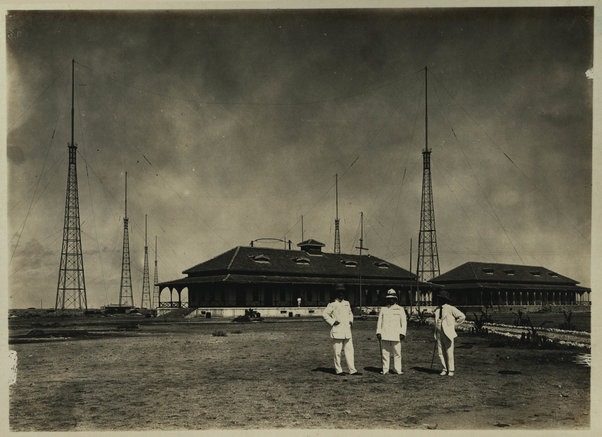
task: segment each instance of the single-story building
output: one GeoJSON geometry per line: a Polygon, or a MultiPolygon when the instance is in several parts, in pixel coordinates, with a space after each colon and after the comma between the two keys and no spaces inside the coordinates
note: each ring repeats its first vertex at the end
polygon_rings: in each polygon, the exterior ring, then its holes
{"type": "Polygon", "coordinates": [[[431,282],[444,287],[454,299],[455,303],[461,305],[495,306],[500,305],[589,305],[591,289],[577,285],[579,282],[543,267],[537,266],[475,262],[467,262],[431,280],[431,282]]]}
{"type": "Polygon", "coordinates": [[[322,252],[323,243],[310,239],[298,244],[299,250],[244,246],[239,246],[184,271],[187,277],[159,283],[159,307],[182,307],[181,293],[186,288],[188,292],[188,308],[213,307],[272,307],[325,306],[333,299],[335,286],[340,283],[345,285],[348,299],[352,306],[378,306],[384,304],[386,292],[390,287],[398,291],[401,305],[411,305],[411,293],[419,284],[421,292],[438,287],[428,283],[417,283],[415,275],[402,268],[375,256],[327,253],[322,252]],[[165,297],[165,289],[169,290],[169,301],[165,297]],[[178,299],[174,302],[173,291],[177,292],[178,299]],[[362,293],[360,303],[360,284],[362,293]]]}

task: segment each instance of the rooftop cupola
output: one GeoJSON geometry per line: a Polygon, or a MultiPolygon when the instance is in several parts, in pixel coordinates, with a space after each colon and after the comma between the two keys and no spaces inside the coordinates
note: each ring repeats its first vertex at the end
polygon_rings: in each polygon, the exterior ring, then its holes
{"type": "Polygon", "coordinates": [[[322,243],[313,239],[309,239],[297,244],[298,247],[302,250],[311,255],[312,254],[321,254],[322,252],[321,248],[325,246],[326,245],[322,243]]]}

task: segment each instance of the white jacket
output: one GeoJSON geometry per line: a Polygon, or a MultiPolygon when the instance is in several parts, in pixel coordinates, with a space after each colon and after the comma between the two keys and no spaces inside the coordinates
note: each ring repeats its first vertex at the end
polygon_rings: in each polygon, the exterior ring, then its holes
{"type": "Polygon", "coordinates": [[[382,307],[379,312],[379,314],[376,333],[381,335],[382,340],[391,341],[400,341],[400,334],[406,335],[407,324],[405,310],[397,304],[395,304],[390,307],[382,307]]]}
{"type": "Polygon", "coordinates": [[[437,337],[438,326],[449,339],[453,339],[458,336],[454,328],[465,321],[465,315],[455,307],[448,304],[443,304],[442,308],[437,307],[434,312],[435,314],[435,331],[434,336],[437,337]]]}
{"type": "Polygon", "coordinates": [[[351,326],[353,322],[353,316],[349,302],[345,300],[340,301],[336,300],[328,304],[323,313],[324,320],[331,326],[330,337],[334,339],[347,339],[352,337],[351,330],[351,326]],[[340,323],[335,326],[334,324],[335,320],[340,323]]]}

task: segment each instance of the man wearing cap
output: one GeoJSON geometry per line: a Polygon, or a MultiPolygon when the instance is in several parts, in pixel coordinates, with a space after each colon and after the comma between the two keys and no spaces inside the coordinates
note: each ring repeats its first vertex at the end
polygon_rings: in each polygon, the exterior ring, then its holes
{"type": "Polygon", "coordinates": [[[438,355],[443,366],[440,375],[444,375],[453,376],[455,371],[454,360],[454,340],[457,336],[455,327],[465,321],[465,315],[455,307],[450,304],[451,298],[445,290],[441,290],[438,295],[439,305],[435,312],[435,330],[434,334],[437,344],[438,355]]]}
{"type": "Polygon", "coordinates": [[[401,343],[405,338],[407,325],[405,310],[397,304],[397,295],[394,289],[390,289],[387,293],[386,298],[386,306],[380,309],[376,333],[381,349],[382,369],[381,373],[385,375],[389,373],[389,368],[391,357],[393,355],[393,373],[402,374],[401,343]]]}
{"type": "Polygon", "coordinates": [[[344,373],[341,364],[341,352],[344,351],[345,357],[350,375],[357,375],[358,373],[354,364],[354,350],[352,340],[351,327],[353,323],[353,316],[349,302],[344,299],[345,295],[345,289],[342,284],[338,284],[335,290],[336,294],[336,298],[333,302],[329,303],[324,311],[323,316],[324,320],[331,326],[330,336],[333,340],[335,373],[342,376],[344,373]]]}

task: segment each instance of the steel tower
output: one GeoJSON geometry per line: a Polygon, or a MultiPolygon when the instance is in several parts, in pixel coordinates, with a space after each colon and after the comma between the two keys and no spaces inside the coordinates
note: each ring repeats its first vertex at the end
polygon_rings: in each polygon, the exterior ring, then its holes
{"type": "Polygon", "coordinates": [[[121,279],[119,299],[119,306],[134,306],[131,279],[130,257],[129,244],[128,219],[127,214],[127,171],[125,174],[125,205],[124,226],[123,243],[122,260],[121,279]]]}
{"type": "Polygon", "coordinates": [[[145,236],[144,259],[143,284],[142,289],[141,308],[152,308],[151,302],[150,285],[149,273],[148,256],[147,233],[147,215],[145,215],[145,236]]]}
{"type": "Polygon", "coordinates": [[[338,209],[338,174],[335,174],[335,191],[336,213],[335,222],[334,249],[334,253],[339,254],[341,253],[340,240],[339,222],[338,209]]]}
{"type": "Polygon", "coordinates": [[[159,281],[158,275],[157,250],[157,236],[155,236],[155,249],[154,272],[154,281],[153,296],[151,304],[151,307],[155,307],[154,308],[158,307],[159,301],[159,286],[157,285],[159,281]]]}
{"type": "Polygon", "coordinates": [[[74,141],[74,60],[72,60],[71,138],[71,143],[68,144],[68,154],[69,158],[65,208],[62,245],[55,306],[55,310],[62,309],[87,309],[87,301],[81,240],[76,159],[77,146],[74,141]]]}
{"type": "Polygon", "coordinates": [[[435,220],[431,176],[431,168],[430,159],[431,151],[428,147],[428,86],[427,67],[425,67],[425,148],[423,152],[423,174],[419,238],[418,241],[418,252],[417,275],[419,281],[425,282],[439,275],[440,273],[435,224],[435,220]]]}

